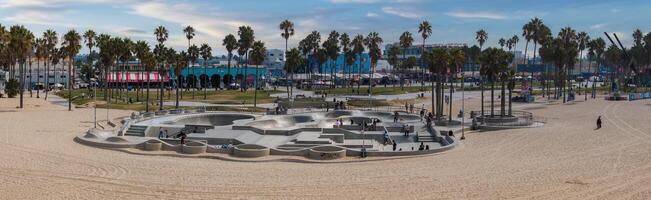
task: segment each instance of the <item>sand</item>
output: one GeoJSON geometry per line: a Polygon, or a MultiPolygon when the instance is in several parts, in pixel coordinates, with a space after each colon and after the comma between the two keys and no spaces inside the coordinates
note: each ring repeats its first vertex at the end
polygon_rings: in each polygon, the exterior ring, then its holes
{"type": "MultiPolygon", "coordinates": [[[[651,199],[651,106],[650,100],[630,102],[609,102],[601,100],[582,101],[567,105],[556,103],[515,106],[547,119],[547,124],[542,128],[467,133],[467,139],[457,148],[437,155],[356,162],[317,164],[280,161],[252,162],[238,162],[213,159],[142,155],[81,145],[73,141],[74,137],[80,135],[92,125],[92,109],[80,109],[70,112],[63,107],[47,103],[40,99],[27,98],[25,110],[16,109],[17,99],[0,99],[0,199],[281,199],[540,199],[651,199]],[[604,128],[595,131],[595,120],[598,115],[604,116],[604,128]]],[[[129,111],[111,111],[112,117],[127,116],[129,111]]],[[[99,110],[100,119],[105,119],[105,110],[99,110]]],[[[477,107],[477,102],[467,102],[469,107],[477,107]]],[[[361,159],[351,158],[345,161],[361,159]]]]}

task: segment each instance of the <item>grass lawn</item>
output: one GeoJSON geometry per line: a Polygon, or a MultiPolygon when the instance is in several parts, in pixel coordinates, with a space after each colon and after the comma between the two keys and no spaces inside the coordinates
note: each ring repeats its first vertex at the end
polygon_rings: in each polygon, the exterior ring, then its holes
{"type": "MultiPolygon", "coordinates": [[[[208,91],[206,100],[203,99],[203,91],[196,91],[194,100],[192,97],[192,91],[184,91],[180,100],[221,104],[242,104],[243,102],[247,104],[252,104],[254,97],[254,91],[241,92],[236,90],[226,90],[222,91],[208,91]]],[[[141,94],[136,95],[135,91],[131,91],[126,95],[123,90],[120,99],[117,90],[113,89],[113,97],[111,101],[110,108],[114,109],[133,110],[141,111],[145,110],[145,91],[143,90],[141,94]],[[128,103],[127,96],[131,99],[133,103],[128,103]]],[[[73,101],[74,105],[86,105],[93,102],[92,96],[87,89],[78,89],[72,91],[73,101]]],[[[269,95],[275,93],[282,91],[258,91],[258,103],[271,103],[276,99],[269,95]]],[[[238,107],[215,106],[210,108],[210,110],[219,111],[240,111],[243,109],[251,111],[254,108],[236,106],[238,107]]],[[[154,90],[150,90],[150,110],[158,110],[158,92],[154,90]]],[[[104,100],[104,90],[97,90],[97,108],[106,108],[106,103],[104,100]]],[[[170,96],[166,91],[162,101],[175,101],[175,92],[170,90],[170,96]]],[[[55,94],[63,98],[68,98],[68,91],[60,91],[55,94]]],[[[164,109],[174,109],[174,106],[164,106],[164,109]]],[[[263,111],[266,109],[259,108],[254,111],[263,111]]]]}

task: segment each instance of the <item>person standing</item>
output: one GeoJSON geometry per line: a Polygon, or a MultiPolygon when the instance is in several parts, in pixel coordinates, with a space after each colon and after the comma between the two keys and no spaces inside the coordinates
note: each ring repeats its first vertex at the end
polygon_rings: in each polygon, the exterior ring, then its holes
{"type": "Polygon", "coordinates": [[[397,147],[397,145],[395,141],[396,140],[392,140],[393,145],[392,148],[393,146],[393,151],[396,151],[397,147]]]}
{"type": "Polygon", "coordinates": [[[598,116],[598,118],[596,122],[597,126],[597,129],[600,129],[602,124],[601,116],[598,116]]]}

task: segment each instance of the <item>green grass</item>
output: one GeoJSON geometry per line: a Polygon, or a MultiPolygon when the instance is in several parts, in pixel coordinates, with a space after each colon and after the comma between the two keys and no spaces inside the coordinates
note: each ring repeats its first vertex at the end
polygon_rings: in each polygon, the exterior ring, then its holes
{"type": "MultiPolygon", "coordinates": [[[[203,99],[203,91],[196,91],[194,100],[192,97],[192,91],[183,91],[181,101],[203,102],[217,104],[252,104],[255,95],[253,90],[242,92],[235,90],[225,90],[221,91],[208,91],[206,100],[203,99]]],[[[122,90],[121,99],[117,89],[113,89],[114,94],[110,106],[111,109],[133,110],[141,111],[145,110],[145,90],[138,96],[134,91],[130,91],[127,96],[122,90]],[[133,102],[128,103],[127,97],[131,98],[133,102]]],[[[86,105],[94,101],[88,89],[78,89],[72,91],[73,100],[73,104],[78,105],[86,105]]],[[[282,91],[258,91],[258,96],[257,103],[270,103],[274,102],[276,98],[271,97],[270,94],[281,92],[282,91]]],[[[159,94],[156,90],[150,89],[149,95],[150,95],[149,103],[150,110],[158,110],[158,98],[159,94]]],[[[255,109],[247,107],[228,107],[224,106],[220,107],[211,108],[217,111],[240,111],[243,109],[250,111],[252,110],[257,112],[265,110],[261,108],[255,109]]],[[[104,90],[97,90],[97,108],[106,108],[106,103],[104,100],[104,90]]],[[[170,97],[166,91],[163,97],[163,101],[175,101],[175,91],[170,91],[170,97]]],[[[68,90],[55,93],[62,98],[68,98],[68,90]]],[[[174,106],[164,106],[164,109],[174,109],[174,106]]]]}

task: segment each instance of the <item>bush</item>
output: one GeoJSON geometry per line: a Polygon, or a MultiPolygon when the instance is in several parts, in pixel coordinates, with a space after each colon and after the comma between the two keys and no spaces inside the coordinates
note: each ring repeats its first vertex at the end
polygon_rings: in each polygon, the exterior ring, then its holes
{"type": "Polygon", "coordinates": [[[5,92],[9,98],[13,98],[18,94],[19,90],[19,84],[17,80],[12,78],[7,83],[5,88],[5,92]]]}

